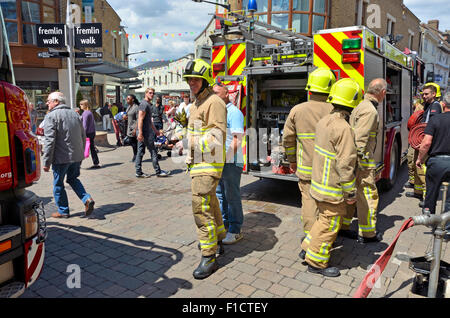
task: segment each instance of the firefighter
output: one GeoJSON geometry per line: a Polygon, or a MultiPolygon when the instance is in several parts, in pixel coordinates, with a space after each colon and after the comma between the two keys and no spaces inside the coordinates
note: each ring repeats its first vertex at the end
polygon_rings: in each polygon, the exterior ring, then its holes
{"type": "Polygon", "coordinates": [[[302,248],[306,253],[306,260],[309,272],[321,274],[325,276],[335,277],[340,275],[339,269],[335,267],[329,267],[330,250],[336,238],[346,212],[346,205],[356,203],[355,170],[357,155],[353,131],[349,123],[350,114],[360,101],[362,93],[360,86],[353,79],[348,78],[337,81],[332,87],[327,101],[333,104],[334,108],[330,114],[325,116],[318,122],[315,132],[315,139],[310,194],[315,199],[319,212],[318,218],[302,243],[302,248]]]}
{"type": "MultiPolygon", "coordinates": [[[[310,192],[312,168],[312,162],[314,151],[315,128],[319,120],[330,113],[333,108],[331,104],[326,102],[329,93],[332,86],[336,81],[335,75],[331,70],[324,68],[318,68],[309,74],[306,90],[310,92],[309,100],[293,107],[290,112],[283,129],[283,146],[291,168],[299,178],[299,188],[301,192],[302,207],[301,216],[301,220],[303,224],[304,237],[308,234],[317,218],[318,212],[315,200],[311,197],[310,192]]],[[[302,251],[300,256],[303,260],[305,252],[302,251]]]]}
{"type": "MultiPolygon", "coordinates": [[[[358,229],[357,242],[361,244],[373,242],[378,242],[382,240],[382,234],[376,232],[376,216],[379,197],[375,181],[375,171],[376,167],[374,155],[377,139],[377,135],[379,123],[379,118],[377,109],[378,105],[382,103],[386,95],[387,88],[387,84],[385,80],[381,78],[376,78],[370,82],[362,102],[355,108],[350,117],[350,124],[354,130],[358,156],[356,175],[357,201],[356,206],[358,221],[358,229]]],[[[355,213],[355,205],[349,205],[347,215],[344,219],[344,224],[343,229],[348,229],[355,213]]]]}
{"type": "Polygon", "coordinates": [[[188,152],[186,160],[192,181],[192,208],[197,229],[197,234],[202,255],[200,263],[193,273],[194,278],[201,279],[208,277],[219,268],[216,259],[216,253],[221,242],[225,237],[226,233],[223,223],[219,202],[216,196],[216,189],[222,174],[225,160],[226,116],[226,106],[223,100],[214,93],[210,85],[213,83],[210,64],[200,59],[188,62],[186,66],[183,77],[189,85],[192,94],[195,98],[195,102],[191,105],[188,126],[188,152]]]}
{"type": "MultiPolygon", "coordinates": [[[[408,181],[405,185],[406,188],[410,188],[414,189],[414,177],[416,166],[414,160],[414,149],[409,145],[407,153],[408,176],[408,181]]],[[[413,108],[413,112],[416,112],[422,110],[424,108],[422,104],[423,102],[422,98],[415,98],[414,101],[413,108]]],[[[420,96],[422,96],[422,92],[420,92],[420,96]]]]}
{"type": "MultiPolygon", "coordinates": [[[[439,87],[439,94],[440,92],[439,85],[432,83],[427,84],[423,88],[424,110],[422,121],[424,123],[428,123],[428,122],[432,116],[442,113],[442,106],[436,98],[437,92],[439,87]]],[[[412,197],[420,199],[419,206],[423,208],[423,199],[426,194],[426,188],[425,179],[426,169],[425,165],[422,165],[422,169],[416,166],[414,172],[414,191],[404,193],[408,197],[412,197]]],[[[414,150],[414,157],[413,161],[416,162],[418,158],[419,152],[418,150],[414,150]]]]}

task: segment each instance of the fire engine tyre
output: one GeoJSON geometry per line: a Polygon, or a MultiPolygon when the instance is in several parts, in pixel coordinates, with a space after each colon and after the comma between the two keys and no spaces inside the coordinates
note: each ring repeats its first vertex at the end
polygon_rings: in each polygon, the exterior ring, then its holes
{"type": "Polygon", "coordinates": [[[397,178],[400,162],[398,143],[395,139],[391,147],[390,154],[390,162],[389,175],[387,179],[382,179],[380,180],[381,190],[386,191],[390,190],[395,184],[397,178]]]}

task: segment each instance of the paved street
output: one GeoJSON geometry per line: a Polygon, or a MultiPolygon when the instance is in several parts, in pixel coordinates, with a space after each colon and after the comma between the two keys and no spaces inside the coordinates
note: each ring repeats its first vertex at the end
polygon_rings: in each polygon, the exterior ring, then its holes
{"type": "MultiPolygon", "coordinates": [[[[130,162],[132,147],[102,148],[99,157],[103,168],[98,170],[87,169],[93,164],[90,157],[82,163],[81,180],[96,202],[93,219],[84,219],[84,206],[68,185],[71,218],[63,220],[48,218],[48,233],[44,268],[39,279],[22,297],[178,297],[186,298],[202,297],[293,297],[297,298],[310,297],[352,297],[366,272],[367,267],[375,261],[393,240],[404,221],[410,216],[419,214],[418,200],[405,197],[402,186],[407,180],[406,165],[403,165],[397,186],[389,192],[381,194],[378,229],[384,233],[384,241],[362,246],[351,240],[339,238],[332,253],[331,264],[340,267],[342,275],[334,279],[308,273],[299,258],[301,233],[299,192],[296,183],[273,180],[262,180],[243,174],[241,185],[245,218],[243,229],[244,239],[236,245],[226,246],[226,253],[218,258],[220,269],[207,279],[198,281],[191,276],[200,259],[191,207],[190,178],[184,173],[184,163],[175,163],[163,153],[162,169],[172,171],[170,178],[137,179],[134,174],[134,164],[130,162]],[[67,281],[72,272],[68,268],[73,263],[81,268],[80,288],[67,288],[67,281]]],[[[372,291],[369,297],[419,297],[410,293],[414,274],[409,268],[404,256],[423,256],[431,240],[430,229],[417,225],[401,235],[392,257],[377,286],[372,291]]],[[[40,181],[30,188],[46,203],[46,214],[50,215],[56,209],[52,193],[52,174],[43,172],[40,181]]],[[[147,151],[144,160],[144,172],[155,174],[147,151]]],[[[442,259],[450,261],[450,247],[444,242],[442,259]]],[[[115,144],[113,134],[108,134],[110,144],[115,144]]],[[[356,218],[351,228],[356,229],[356,218]]]]}

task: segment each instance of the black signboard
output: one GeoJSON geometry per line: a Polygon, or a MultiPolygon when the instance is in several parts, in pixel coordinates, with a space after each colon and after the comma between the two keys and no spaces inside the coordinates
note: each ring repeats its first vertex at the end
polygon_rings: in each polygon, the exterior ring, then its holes
{"type": "Polygon", "coordinates": [[[80,86],[93,86],[93,76],[80,75],[80,86]]]}
{"type": "Polygon", "coordinates": [[[83,23],[78,26],[75,25],[74,30],[74,44],[75,48],[92,47],[102,47],[102,23],[83,23]]]}
{"type": "Polygon", "coordinates": [[[75,52],[75,58],[103,58],[103,53],[101,52],[75,52]]]}
{"type": "Polygon", "coordinates": [[[58,48],[66,46],[65,39],[65,24],[36,24],[37,46],[45,48],[58,48]]]}
{"type": "Polygon", "coordinates": [[[39,58],[60,58],[69,57],[69,52],[38,52],[38,54],[37,54],[39,58]]]}

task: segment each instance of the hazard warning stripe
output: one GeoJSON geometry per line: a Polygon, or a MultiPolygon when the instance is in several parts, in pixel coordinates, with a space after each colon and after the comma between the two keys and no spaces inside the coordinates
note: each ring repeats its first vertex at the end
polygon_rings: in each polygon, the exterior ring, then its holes
{"type": "MultiPolygon", "coordinates": [[[[314,64],[319,67],[326,67],[331,69],[340,71],[340,78],[354,78],[363,89],[364,87],[364,64],[362,63],[342,64],[342,41],[348,38],[349,35],[342,32],[335,32],[337,33],[320,34],[314,35],[314,64]]],[[[358,50],[361,54],[361,61],[364,61],[364,54],[363,50],[358,50]]],[[[355,34],[350,33],[351,37],[355,37],[355,34]]]]}
{"type": "Polygon", "coordinates": [[[229,75],[240,75],[242,72],[242,70],[245,66],[245,45],[239,45],[230,57],[230,62],[229,75]]]}

